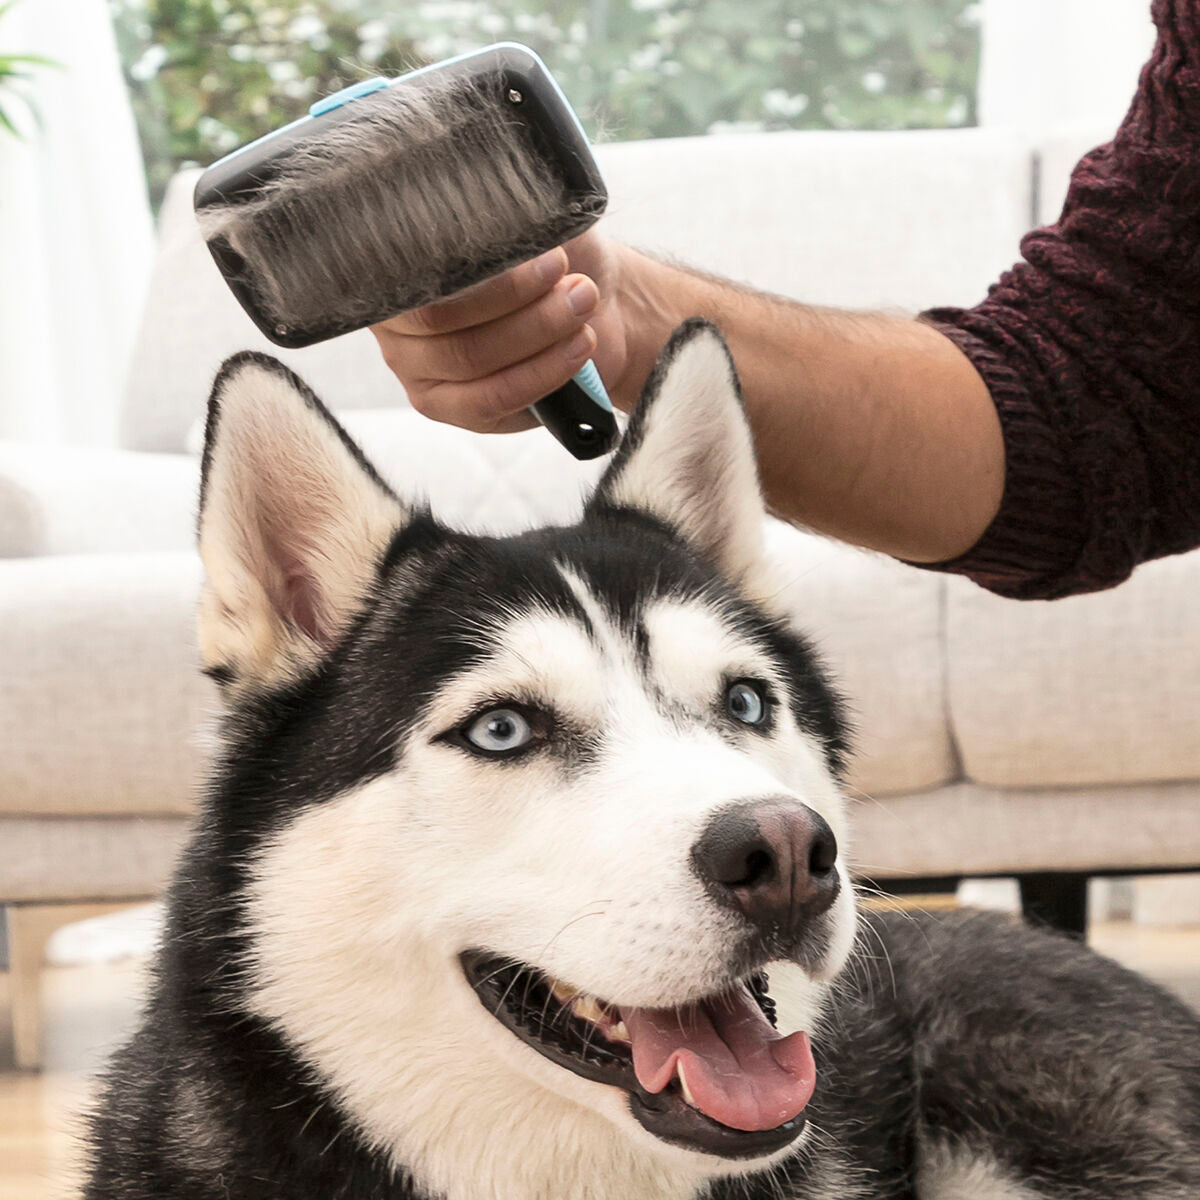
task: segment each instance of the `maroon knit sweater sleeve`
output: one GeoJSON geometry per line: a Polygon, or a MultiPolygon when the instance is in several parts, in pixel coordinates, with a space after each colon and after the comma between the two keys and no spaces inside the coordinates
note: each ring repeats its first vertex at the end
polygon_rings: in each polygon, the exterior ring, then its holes
{"type": "Polygon", "coordinates": [[[936,309],[924,315],[966,352],[990,389],[1002,422],[1007,460],[1005,492],[998,516],[973,550],[939,568],[967,575],[993,591],[1015,598],[1051,598],[1109,587],[1125,579],[1140,562],[1200,546],[1200,0],[1156,0],[1157,45],[1127,117],[1112,142],[1091,152],[1077,165],[1062,215],[1056,225],[1031,232],[1020,244],[1024,260],[1004,275],[975,309],[936,309]]]}

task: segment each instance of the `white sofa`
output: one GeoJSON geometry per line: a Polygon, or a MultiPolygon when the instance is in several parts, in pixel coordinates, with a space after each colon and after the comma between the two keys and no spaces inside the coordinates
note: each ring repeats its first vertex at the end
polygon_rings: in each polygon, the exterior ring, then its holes
{"type": "MultiPolygon", "coordinates": [[[[264,344],[226,292],[195,233],[190,214],[191,176],[178,178],[162,212],[160,249],[122,419],[123,449],[105,452],[0,446],[0,904],[7,904],[21,1063],[37,1061],[36,970],[45,936],[61,921],[160,891],[192,811],[213,694],[195,669],[191,623],[199,569],[192,547],[197,425],[210,378],[226,353],[264,344]]],[[[1147,566],[1117,592],[1048,604],[1000,601],[962,580],[916,570],[777,525],[770,535],[790,579],[789,600],[839,673],[858,718],[856,861],[863,874],[895,888],[982,875],[1023,876],[1031,898],[1054,898],[1065,877],[1200,867],[1200,629],[1194,617],[1200,562],[1195,554],[1147,566]]],[[[1036,147],[994,131],[945,133],[752,135],[601,147],[600,156],[613,196],[610,226],[629,241],[778,292],[817,302],[914,310],[937,303],[972,303],[1013,259],[1020,234],[1053,213],[1036,211],[1036,147]]],[[[410,411],[366,333],[284,355],[338,411],[402,493],[425,492],[445,518],[501,529],[568,514],[595,468],[575,465],[543,432],[489,439],[434,425],[410,411]]],[[[1059,195],[1067,167],[1100,132],[1075,134],[1046,148],[1041,195],[1059,195]]]]}

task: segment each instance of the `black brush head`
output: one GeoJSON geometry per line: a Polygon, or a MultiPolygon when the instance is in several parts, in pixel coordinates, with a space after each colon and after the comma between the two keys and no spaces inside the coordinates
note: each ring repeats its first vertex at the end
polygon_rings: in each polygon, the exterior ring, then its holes
{"type": "Polygon", "coordinates": [[[579,123],[549,72],[533,52],[514,44],[503,44],[391,81],[367,82],[314,106],[314,114],[251,144],[210,167],[198,181],[194,202],[209,249],[232,290],[258,328],[278,346],[302,347],[370,325],[469,287],[580,235],[600,217],[608,194],[579,123]]]}

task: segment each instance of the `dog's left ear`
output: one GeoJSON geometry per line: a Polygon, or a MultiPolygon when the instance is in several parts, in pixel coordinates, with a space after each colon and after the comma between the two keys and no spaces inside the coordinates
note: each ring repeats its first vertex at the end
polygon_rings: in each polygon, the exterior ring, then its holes
{"type": "Polygon", "coordinates": [[[642,510],[674,528],[732,581],[754,592],[763,555],[763,505],[752,438],[742,405],[737,374],[728,349],[718,330],[706,321],[694,318],[675,330],[647,382],[621,444],[592,501],[592,511],[604,506],[642,510]]]}
{"type": "Polygon", "coordinates": [[[336,644],[365,603],[386,550],[407,516],[404,507],[309,388],[282,364],[266,355],[245,352],[227,361],[216,378],[210,398],[202,472],[199,537],[205,580],[200,607],[200,648],[205,669],[237,691],[253,691],[283,684],[311,670],[336,644]]]}

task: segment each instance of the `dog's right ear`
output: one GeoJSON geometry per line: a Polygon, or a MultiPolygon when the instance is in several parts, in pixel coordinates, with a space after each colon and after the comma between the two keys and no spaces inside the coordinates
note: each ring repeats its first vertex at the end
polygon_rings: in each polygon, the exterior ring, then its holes
{"type": "Polygon", "coordinates": [[[310,671],[339,640],[366,601],[385,551],[406,517],[405,509],[312,391],[286,367],[269,356],[247,352],[227,360],[216,378],[209,402],[201,486],[199,545],[206,576],[200,604],[200,646],[204,669],[235,691],[253,691],[283,684],[310,671]]]}

